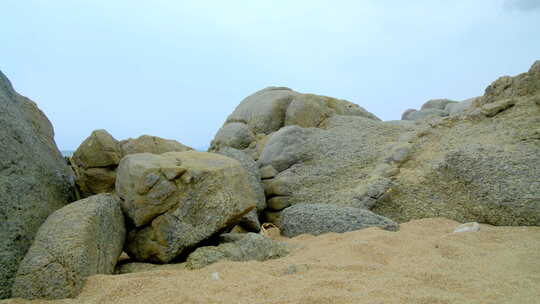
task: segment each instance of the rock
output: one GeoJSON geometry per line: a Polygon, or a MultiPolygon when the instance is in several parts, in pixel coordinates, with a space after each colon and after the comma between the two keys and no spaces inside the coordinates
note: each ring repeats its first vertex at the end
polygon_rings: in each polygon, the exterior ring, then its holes
{"type": "Polygon", "coordinates": [[[268,202],[268,208],[270,208],[272,210],[278,211],[286,208],[290,206],[291,205],[290,200],[290,198],[286,196],[275,196],[277,197],[272,197],[268,202]]]}
{"type": "Polygon", "coordinates": [[[242,123],[233,123],[235,122],[226,124],[219,130],[211,144],[211,149],[215,150],[219,150],[219,147],[229,147],[237,149],[243,149],[248,148],[251,142],[255,140],[255,135],[251,131],[246,124],[242,123]]]}
{"type": "Polygon", "coordinates": [[[295,164],[305,160],[309,157],[309,150],[306,149],[306,142],[313,130],[294,126],[287,126],[274,133],[267,143],[259,160],[260,167],[271,166],[279,172],[283,171],[295,164]]]}
{"type": "Polygon", "coordinates": [[[375,226],[380,227],[386,230],[394,231],[398,230],[398,224],[387,218],[375,214],[367,210],[349,207],[340,207],[327,204],[297,204],[286,209],[282,213],[280,226],[283,236],[292,237],[302,234],[307,234],[318,235],[330,232],[341,233],[375,226]]]}
{"type": "Polygon", "coordinates": [[[121,255],[126,232],[124,224],[124,220],[119,203],[112,195],[102,194],[84,199],[68,205],[53,213],[40,228],[31,247],[21,263],[13,287],[13,296],[31,299],[41,298],[48,299],[57,299],[73,297],[78,295],[87,277],[96,274],[113,274],[118,257],[121,255]]]}
{"type": "Polygon", "coordinates": [[[75,152],[72,158],[72,165],[77,175],[77,184],[84,198],[99,193],[111,193],[115,190],[116,169],[121,159],[126,155],[138,153],[149,153],[160,154],[168,152],[178,152],[191,151],[193,149],[173,140],[164,139],[156,136],[143,135],[135,139],[128,139],[119,142],[115,139],[105,130],[95,130],[78,148],[75,152]]]}
{"type": "Polygon", "coordinates": [[[448,116],[447,112],[443,110],[432,108],[413,112],[408,115],[408,119],[414,121],[422,120],[427,118],[438,117],[443,117],[448,116]]]}
{"type": "Polygon", "coordinates": [[[225,123],[216,135],[211,144],[209,151],[215,152],[224,147],[230,147],[242,150],[251,155],[253,159],[258,160],[269,136],[285,126],[294,125],[301,127],[318,127],[329,117],[337,115],[348,116],[358,116],[380,121],[376,116],[357,105],[347,101],[313,94],[302,94],[283,87],[269,87],[253,94],[244,99],[231,115],[227,119],[225,123]]]}
{"type": "Polygon", "coordinates": [[[227,119],[225,124],[241,122],[248,125],[249,129],[255,134],[261,133],[266,134],[276,131],[284,125],[286,111],[293,98],[299,94],[288,88],[278,87],[268,87],[253,94],[245,98],[227,119]]]}
{"type": "MultiPolygon", "coordinates": [[[[275,133],[267,144],[259,160],[259,166],[264,167],[271,164],[279,173],[272,178],[262,180],[267,200],[286,200],[288,204],[307,203],[332,204],[351,207],[359,207],[364,206],[361,198],[372,183],[377,180],[371,177],[382,162],[391,157],[390,153],[395,153],[399,161],[405,161],[409,154],[407,149],[393,151],[395,147],[407,146],[399,141],[402,135],[414,132],[412,128],[394,125],[356,116],[344,116],[336,115],[327,119],[320,128],[305,129],[295,126],[286,127],[275,133]],[[285,197],[277,199],[273,197],[285,197]]],[[[388,172],[396,172],[393,167],[388,172]]]]}
{"type": "Polygon", "coordinates": [[[54,141],[54,131],[50,122],[33,101],[20,95],[14,90],[6,76],[0,72],[0,148],[1,152],[0,163],[0,299],[10,297],[12,283],[20,261],[30,246],[35,235],[39,228],[50,214],[75,199],[74,175],[61,155],[54,141]]]}
{"type": "Polygon", "coordinates": [[[227,147],[224,147],[217,152],[217,153],[231,158],[239,161],[242,166],[248,171],[249,175],[249,184],[256,196],[256,201],[257,211],[260,212],[266,208],[266,201],[263,188],[261,184],[261,175],[257,164],[252,157],[245,153],[239,150],[227,147]]]}
{"type": "Polygon", "coordinates": [[[199,269],[222,260],[237,261],[248,261],[252,260],[261,261],[283,257],[289,254],[289,250],[286,244],[271,239],[255,233],[248,233],[233,237],[231,241],[215,246],[198,247],[187,259],[186,266],[189,269],[199,269]]]}
{"type": "Polygon", "coordinates": [[[254,232],[258,232],[260,231],[260,227],[261,225],[258,218],[258,214],[256,209],[253,209],[240,219],[239,223],[238,224],[247,231],[254,232]]]}
{"type": "Polygon", "coordinates": [[[540,60],[537,60],[531,67],[527,73],[523,73],[514,77],[506,76],[501,77],[486,88],[484,96],[475,102],[479,105],[482,105],[492,103],[498,100],[505,99],[512,97],[517,97],[532,96],[538,94],[540,91],[540,60]]]}
{"type": "Polygon", "coordinates": [[[420,111],[429,110],[427,109],[443,110],[445,109],[447,105],[452,104],[458,103],[459,102],[447,99],[432,99],[423,104],[420,111]]]}
{"type": "Polygon", "coordinates": [[[450,115],[454,115],[466,111],[466,110],[471,108],[474,103],[479,97],[475,97],[477,98],[472,98],[456,103],[451,103],[447,104],[444,110],[450,115]]]}
{"type": "Polygon", "coordinates": [[[115,139],[105,130],[95,130],[83,142],[74,153],[71,162],[74,169],[77,175],[77,183],[83,197],[87,197],[99,193],[113,192],[116,177],[115,170],[120,160],[123,156],[120,143],[115,139]]]}
{"type": "Polygon", "coordinates": [[[255,207],[255,195],[249,184],[249,174],[238,161],[224,156],[212,153],[188,151],[190,152],[170,152],[159,155],[146,153],[129,155],[123,158],[118,168],[116,190],[122,201],[122,208],[134,227],[130,227],[125,248],[129,256],[139,261],[148,261],[158,263],[167,263],[218,232],[234,226],[247,213],[255,207]]]}
{"type": "Polygon", "coordinates": [[[275,177],[279,173],[275,168],[270,165],[266,165],[268,166],[265,166],[260,169],[260,174],[262,179],[270,179],[275,177]]]}
{"type": "Polygon", "coordinates": [[[85,169],[90,168],[102,168],[106,167],[117,166],[123,155],[119,142],[115,139],[105,130],[94,130],[89,137],[83,141],[83,142],[74,153],[72,159],[78,166],[85,169]]]}
{"type": "Polygon", "coordinates": [[[333,111],[327,106],[327,102],[321,96],[309,94],[301,94],[303,95],[296,96],[287,108],[285,119],[285,125],[295,125],[306,128],[311,127],[318,127],[321,122],[333,114],[333,111]]]}
{"type": "Polygon", "coordinates": [[[520,95],[534,88],[533,80],[537,75],[533,72],[519,75],[505,81],[516,88],[504,90],[500,87],[500,79],[486,89],[486,94],[475,103],[474,108],[461,116],[451,117],[434,125],[428,132],[419,132],[413,144],[412,153],[406,162],[400,165],[399,174],[393,176],[393,185],[371,210],[400,222],[429,217],[444,217],[461,222],[479,222],[494,225],[540,225],[540,182],[540,146],[538,140],[540,132],[540,109],[535,102],[536,98],[540,98],[540,91],[534,91],[534,95],[520,95]]]}
{"type": "Polygon", "coordinates": [[[120,141],[121,151],[122,149],[123,156],[138,153],[145,153],[162,154],[168,152],[182,152],[195,150],[192,148],[184,145],[176,141],[162,138],[155,136],[143,135],[135,139],[129,139],[120,141]]]}
{"type": "Polygon", "coordinates": [[[408,110],[404,111],[401,117],[402,120],[413,120],[409,118],[412,113],[418,111],[415,109],[406,109],[408,110]]]}
{"type": "Polygon", "coordinates": [[[472,222],[470,223],[466,223],[458,226],[454,231],[454,233],[469,232],[477,232],[479,231],[481,227],[480,226],[477,222],[472,222]]]}

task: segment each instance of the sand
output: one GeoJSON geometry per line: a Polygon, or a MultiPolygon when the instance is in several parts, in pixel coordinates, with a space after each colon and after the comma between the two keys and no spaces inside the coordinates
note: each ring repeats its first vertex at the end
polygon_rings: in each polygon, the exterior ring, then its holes
{"type": "Polygon", "coordinates": [[[412,221],[401,225],[400,232],[391,232],[373,228],[341,234],[327,234],[317,237],[306,235],[284,240],[295,246],[293,253],[285,258],[263,262],[221,262],[194,272],[184,269],[182,264],[155,267],[154,270],[120,275],[99,275],[89,278],[80,296],[76,299],[53,301],[27,301],[16,299],[5,300],[0,303],[186,303],[420,303],[540,303],[540,227],[495,227],[482,224],[480,232],[451,233],[460,224],[446,219],[439,218],[412,221]],[[212,278],[216,273],[220,274],[218,281],[212,278]]]}

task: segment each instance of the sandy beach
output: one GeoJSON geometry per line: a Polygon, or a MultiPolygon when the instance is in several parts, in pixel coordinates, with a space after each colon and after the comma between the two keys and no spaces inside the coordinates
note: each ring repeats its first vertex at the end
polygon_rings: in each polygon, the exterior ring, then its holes
{"type": "Polygon", "coordinates": [[[292,239],[280,238],[295,247],[292,254],[285,258],[263,262],[221,262],[199,270],[192,271],[184,269],[182,264],[158,266],[149,271],[118,275],[100,275],[89,278],[79,298],[54,301],[30,301],[15,299],[0,301],[3,304],[32,303],[268,303],[537,303],[540,298],[540,227],[496,227],[483,224],[480,232],[452,233],[458,222],[440,218],[411,221],[402,225],[399,232],[391,232],[373,228],[340,234],[331,233],[319,236],[302,235],[292,239]]]}

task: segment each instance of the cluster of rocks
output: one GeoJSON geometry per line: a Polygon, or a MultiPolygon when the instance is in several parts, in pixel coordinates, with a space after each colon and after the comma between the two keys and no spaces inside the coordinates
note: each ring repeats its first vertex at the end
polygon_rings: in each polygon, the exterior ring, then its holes
{"type": "Polygon", "coordinates": [[[464,100],[460,102],[447,99],[435,99],[429,100],[423,104],[420,110],[413,109],[409,109],[404,112],[401,117],[402,120],[416,121],[435,117],[445,117],[459,114],[471,108],[474,103],[479,97],[464,100]]]}
{"type": "Polygon", "coordinates": [[[70,160],[71,170],[54,144],[52,126],[34,103],[16,93],[6,78],[0,73],[0,121],[4,127],[0,132],[0,144],[6,152],[0,163],[0,297],[51,298],[75,297],[89,275],[130,272],[130,264],[116,265],[122,251],[128,254],[134,268],[166,263],[185,262],[186,268],[197,269],[221,260],[243,261],[279,258],[291,252],[287,245],[257,233],[263,223],[274,223],[287,238],[306,233],[315,235],[377,227],[391,231],[399,230],[399,223],[413,219],[442,216],[462,222],[476,222],[497,225],[540,225],[540,60],[526,73],[513,77],[502,77],[487,88],[483,96],[458,103],[450,100],[430,100],[418,111],[406,111],[402,121],[383,121],[359,106],[345,100],[311,94],[303,94],[284,87],[266,88],[245,98],[229,116],[212,141],[208,152],[198,152],[176,141],[150,136],[118,141],[104,130],[96,130],[81,144],[70,160]]]}

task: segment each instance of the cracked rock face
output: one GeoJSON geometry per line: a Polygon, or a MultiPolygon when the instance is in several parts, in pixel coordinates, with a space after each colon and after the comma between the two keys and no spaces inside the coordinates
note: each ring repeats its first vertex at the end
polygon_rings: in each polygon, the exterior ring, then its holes
{"type": "Polygon", "coordinates": [[[49,215],[75,199],[74,175],[61,155],[54,141],[54,133],[52,125],[44,114],[33,101],[20,95],[15,91],[6,77],[0,71],[0,208],[0,299],[9,297],[13,279],[20,261],[24,256],[41,224],[46,220],[49,215]]]}
{"type": "Polygon", "coordinates": [[[249,184],[249,174],[238,161],[218,154],[201,152],[170,152],[159,155],[146,153],[128,155],[120,161],[116,183],[116,190],[122,201],[122,209],[131,222],[125,249],[130,256],[140,261],[147,261],[159,263],[167,263],[204,240],[221,231],[238,223],[243,216],[256,207],[256,196],[249,184]]]}
{"type": "Polygon", "coordinates": [[[78,295],[87,277],[96,274],[113,274],[118,257],[121,254],[126,232],[124,224],[124,218],[118,200],[111,195],[101,194],[72,203],[53,213],[40,228],[32,245],[19,267],[13,288],[13,297],[20,297],[30,299],[42,298],[47,299],[57,299],[73,297],[78,295]]]}

